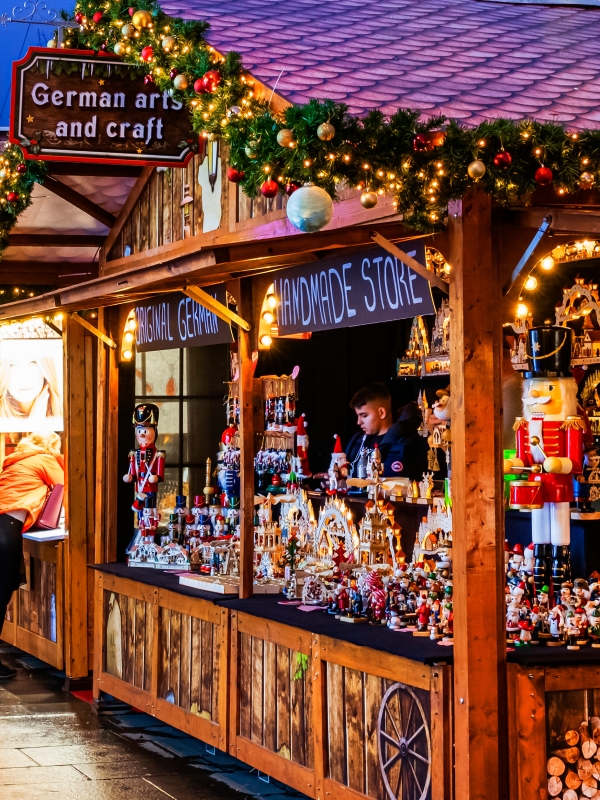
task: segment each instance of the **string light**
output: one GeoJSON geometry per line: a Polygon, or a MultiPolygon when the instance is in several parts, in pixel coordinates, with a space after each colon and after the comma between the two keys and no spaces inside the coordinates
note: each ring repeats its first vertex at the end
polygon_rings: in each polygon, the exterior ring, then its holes
{"type": "Polygon", "coordinates": [[[541,260],[540,265],[544,270],[549,271],[554,267],[555,263],[553,256],[547,256],[541,260]]]}
{"type": "Polygon", "coordinates": [[[517,304],[516,311],[516,315],[518,319],[522,319],[528,316],[528,308],[526,304],[521,302],[517,304]]]}
{"type": "Polygon", "coordinates": [[[524,288],[529,291],[532,291],[536,289],[537,285],[537,280],[534,276],[530,275],[526,280],[524,284],[524,288]]]}

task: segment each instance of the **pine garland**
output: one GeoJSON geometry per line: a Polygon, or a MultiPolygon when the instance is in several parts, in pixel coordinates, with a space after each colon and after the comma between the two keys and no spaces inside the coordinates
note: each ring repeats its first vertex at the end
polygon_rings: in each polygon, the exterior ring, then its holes
{"type": "Polygon", "coordinates": [[[25,209],[31,205],[31,193],[35,182],[41,182],[46,171],[45,163],[34,161],[25,161],[21,149],[17,146],[6,143],[0,157],[0,257],[8,244],[8,239],[10,231],[16,222],[18,217],[25,209]]]}
{"type": "MultiPolygon", "coordinates": [[[[359,119],[349,114],[346,105],[323,99],[287,108],[283,114],[276,114],[266,101],[256,98],[253,79],[244,70],[238,53],[218,54],[206,43],[207,22],[188,22],[165,15],[154,0],[138,0],[134,10],[123,0],[81,0],[76,6],[72,29],[67,29],[65,47],[120,55],[124,62],[142,70],[143,78],[188,104],[195,133],[210,138],[221,137],[230,150],[228,178],[241,183],[248,196],[255,196],[266,181],[274,180],[283,194],[309,182],[324,188],[335,199],[340,188],[349,186],[370,193],[364,204],[370,208],[380,196],[391,195],[407,226],[426,233],[443,227],[449,201],[462,197],[469,187],[479,182],[500,206],[524,202],[536,187],[550,184],[560,195],[591,188],[600,178],[600,131],[588,130],[573,134],[556,124],[500,119],[470,128],[441,116],[420,122],[420,113],[401,109],[388,119],[376,110],[359,119]],[[328,122],[333,128],[333,137],[319,136],[319,127],[328,122]],[[148,12],[142,20],[134,12],[148,12]]],[[[31,166],[20,192],[22,199],[9,211],[19,213],[28,203],[26,180],[33,182],[31,166]]],[[[7,236],[0,208],[0,245],[7,236]]]]}

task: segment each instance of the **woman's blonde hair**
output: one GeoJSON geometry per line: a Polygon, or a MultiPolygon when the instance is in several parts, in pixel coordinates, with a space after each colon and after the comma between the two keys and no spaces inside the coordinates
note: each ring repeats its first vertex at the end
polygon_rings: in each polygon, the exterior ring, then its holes
{"type": "MultiPolygon", "coordinates": [[[[63,412],[61,394],[59,388],[59,383],[54,359],[44,356],[40,356],[36,360],[44,379],[42,390],[48,388],[48,402],[46,412],[46,417],[61,417],[63,412]]],[[[11,396],[8,387],[10,366],[8,360],[0,358],[0,416],[24,418],[28,417],[30,412],[24,413],[19,402],[11,396]]]]}
{"type": "Polygon", "coordinates": [[[34,432],[19,441],[15,449],[16,453],[30,450],[34,450],[48,454],[57,455],[61,454],[61,440],[59,435],[54,432],[34,432]]]}

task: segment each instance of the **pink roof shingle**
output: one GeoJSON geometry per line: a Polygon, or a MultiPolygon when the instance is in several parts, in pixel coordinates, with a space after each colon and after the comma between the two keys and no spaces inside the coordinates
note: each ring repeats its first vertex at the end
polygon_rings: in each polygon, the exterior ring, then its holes
{"type": "Polygon", "coordinates": [[[352,113],[361,114],[374,107],[389,115],[401,107],[424,111],[425,116],[441,114],[473,124],[503,116],[518,119],[532,117],[541,121],[564,121],[572,129],[600,126],[600,39],[591,33],[600,22],[600,10],[569,7],[497,4],[478,0],[294,0],[293,7],[270,0],[225,0],[221,5],[204,0],[161,0],[166,13],[188,19],[204,19],[212,25],[206,38],[221,52],[236,50],[242,54],[245,67],[268,86],[273,86],[283,68],[277,91],[292,102],[304,103],[313,98],[330,98],[347,103],[352,113]]]}

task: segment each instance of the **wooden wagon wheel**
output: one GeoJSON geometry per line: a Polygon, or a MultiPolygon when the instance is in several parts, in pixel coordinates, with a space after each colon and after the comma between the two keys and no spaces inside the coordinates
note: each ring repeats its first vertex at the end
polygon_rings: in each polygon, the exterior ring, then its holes
{"type": "Polygon", "coordinates": [[[427,800],[431,781],[431,744],[429,724],[422,706],[412,687],[399,683],[394,683],[386,692],[381,703],[378,719],[378,742],[379,760],[382,777],[389,800],[427,800]]]}

